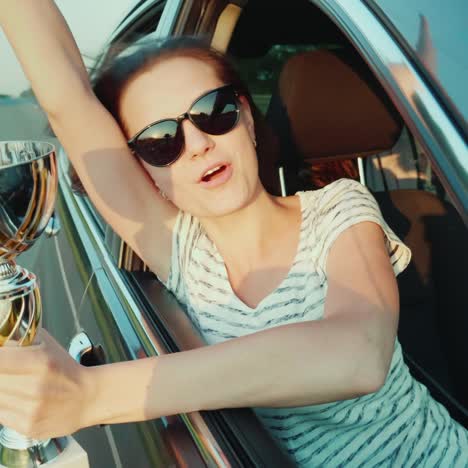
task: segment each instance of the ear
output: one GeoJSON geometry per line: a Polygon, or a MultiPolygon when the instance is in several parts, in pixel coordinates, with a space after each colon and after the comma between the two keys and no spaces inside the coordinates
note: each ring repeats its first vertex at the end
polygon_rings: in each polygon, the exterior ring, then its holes
{"type": "Polygon", "coordinates": [[[250,105],[248,100],[244,95],[239,96],[239,100],[241,104],[241,113],[250,135],[252,141],[256,141],[255,130],[255,125],[250,105]]]}

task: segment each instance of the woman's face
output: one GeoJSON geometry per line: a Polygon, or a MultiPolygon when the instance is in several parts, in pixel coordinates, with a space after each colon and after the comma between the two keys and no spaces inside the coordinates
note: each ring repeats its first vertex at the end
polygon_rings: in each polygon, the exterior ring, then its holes
{"type": "MultiPolygon", "coordinates": [[[[169,167],[154,167],[142,161],[144,167],[156,184],[177,207],[198,217],[222,216],[234,212],[249,203],[261,188],[254,142],[254,124],[247,100],[241,96],[241,109],[239,122],[231,131],[223,135],[210,135],[203,132],[186,119],[182,123],[185,144],[179,159],[169,167]],[[218,175],[208,179],[204,176],[207,170],[221,164],[224,168],[218,175]]],[[[129,138],[151,123],[161,119],[174,118],[186,112],[195,99],[207,92],[223,85],[211,66],[198,59],[179,57],[165,60],[133,79],[127,86],[121,98],[120,109],[122,119],[127,128],[129,138]]]]}

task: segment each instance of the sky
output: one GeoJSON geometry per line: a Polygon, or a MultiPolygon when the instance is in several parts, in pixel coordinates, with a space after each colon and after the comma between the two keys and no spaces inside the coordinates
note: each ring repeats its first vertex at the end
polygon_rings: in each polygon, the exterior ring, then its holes
{"type": "MultiPolygon", "coordinates": [[[[136,0],[55,0],[65,18],[83,55],[94,57],[99,53],[114,29],[125,15],[136,2],[136,0]]],[[[17,95],[30,86],[14,54],[1,29],[0,30],[0,94],[17,95]]]]}

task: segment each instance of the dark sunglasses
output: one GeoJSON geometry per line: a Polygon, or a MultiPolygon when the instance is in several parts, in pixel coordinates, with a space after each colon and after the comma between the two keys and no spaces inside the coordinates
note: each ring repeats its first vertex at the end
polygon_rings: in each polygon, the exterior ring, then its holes
{"type": "Polygon", "coordinates": [[[229,132],[236,126],[240,115],[238,95],[232,85],[226,85],[205,93],[194,101],[187,112],[173,119],[163,119],[150,124],[128,141],[128,145],[132,151],[150,165],[161,167],[167,166],[175,162],[181,156],[184,145],[184,139],[182,125],[183,120],[188,119],[196,127],[203,132],[212,135],[221,135],[229,132]]]}

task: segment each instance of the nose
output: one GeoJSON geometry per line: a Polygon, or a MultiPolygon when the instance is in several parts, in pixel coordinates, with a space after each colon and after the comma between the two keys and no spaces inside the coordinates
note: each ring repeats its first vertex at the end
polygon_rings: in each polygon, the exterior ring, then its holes
{"type": "Polygon", "coordinates": [[[195,157],[201,156],[205,154],[209,151],[215,147],[215,143],[209,134],[205,133],[197,128],[192,122],[187,119],[182,123],[184,135],[185,145],[185,151],[188,156],[192,159],[195,157]]]}

